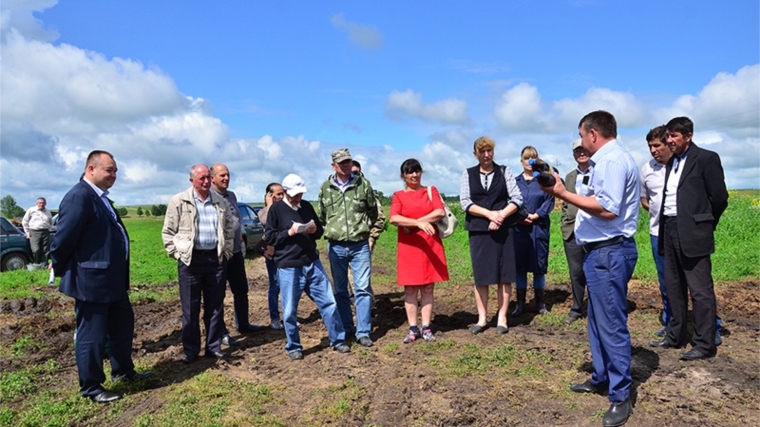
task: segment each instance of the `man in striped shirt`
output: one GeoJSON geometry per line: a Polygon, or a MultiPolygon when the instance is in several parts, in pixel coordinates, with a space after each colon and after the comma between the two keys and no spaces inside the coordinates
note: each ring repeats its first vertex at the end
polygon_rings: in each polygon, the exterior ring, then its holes
{"type": "Polygon", "coordinates": [[[228,260],[233,256],[234,222],[229,203],[219,194],[211,191],[211,176],[207,166],[199,164],[192,167],[190,171],[191,188],[172,197],[167,208],[162,235],[164,246],[169,256],[178,260],[179,291],[182,308],[182,339],[184,351],[183,363],[188,364],[194,362],[200,352],[200,328],[199,323],[201,295],[204,303],[204,324],[206,333],[205,356],[220,359],[229,356],[221,350],[224,327],[223,310],[228,260]]]}

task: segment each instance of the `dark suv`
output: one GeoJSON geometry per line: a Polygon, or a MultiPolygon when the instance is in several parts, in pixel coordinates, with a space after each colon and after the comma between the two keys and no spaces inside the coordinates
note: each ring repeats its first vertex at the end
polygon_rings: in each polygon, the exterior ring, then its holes
{"type": "Polygon", "coordinates": [[[29,241],[26,237],[25,234],[4,217],[0,217],[0,271],[4,271],[25,269],[27,265],[33,258],[29,241]]]}
{"type": "Polygon", "coordinates": [[[238,207],[240,211],[241,219],[241,225],[242,235],[246,252],[251,249],[263,238],[264,230],[262,223],[259,220],[253,208],[246,203],[238,202],[238,207]]]}

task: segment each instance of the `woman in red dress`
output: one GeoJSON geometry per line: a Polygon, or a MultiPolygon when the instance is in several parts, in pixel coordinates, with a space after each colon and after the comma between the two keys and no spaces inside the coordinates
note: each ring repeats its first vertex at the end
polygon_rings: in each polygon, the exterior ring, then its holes
{"type": "Polygon", "coordinates": [[[408,159],[402,163],[400,169],[405,188],[393,194],[389,219],[392,224],[398,227],[397,254],[397,285],[405,287],[405,307],[410,329],[403,343],[409,343],[421,337],[426,341],[435,341],[430,325],[432,315],[434,283],[449,280],[444,248],[435,225],[445,215],[442,201],[436,188],[431,186],[431,196],[428,195],[427,187],[421,186],[422,167],[417,159],[408,159]],[[418,293],[420,299],[422,323],[422,330],[417,327],[418,293]]]}

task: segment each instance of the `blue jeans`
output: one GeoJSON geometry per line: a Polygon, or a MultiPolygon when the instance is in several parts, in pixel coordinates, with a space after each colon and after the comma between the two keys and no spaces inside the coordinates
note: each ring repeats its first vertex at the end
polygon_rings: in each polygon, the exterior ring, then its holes
{"type": "Polygon", "coordinates": [[[629,239],[622,243],[593,250],[587,254],[584,263],[584,270],[587,280],[588,296],[588,332],[592,359],[593,373],[590,382],[596,386],[608,386],[610,402],[619,403],[629,399],[632,380],[630,367],[631,361],[631,340],[627,325],[627,299],[628,283],[634,270],[638,256],[635,241],[629,239]]]}
{"type": "Polygon", "coordinates": [[[334,294],[343,327],[347,334],[355,333],[357,339],[369,336],[371,329],[371,311],[373,295],[370,281],[371,257],[368,240],[358,242],[343,242],[329,241],[328,252],[335,290],[334,294]],[[356,310],[356,327],[354,327],[351,303],[348,291],[348,268],[350,264],[354,281],[354,302],[356,310]]]}
{"type": "MultiPolygon", "coordinates": [[[[665,259],[664,255],[659,255],[658,250],[658,236],[650,235],[650,240],[652,248],[652,253],[655,263],[657,271],[659,284],[663,305],[662,321],[666,328],[669,325],[673,315],[667,292],[665,285],[665,259]]],[[[722,319],[716,315],[716,334],[720,334],[722,329],[722,319]]]]}
{"type": "Polygon", "coordinates": [[[276,321],[280,320],[279,307],[279,302],[280,288],[277,279],[277,268],[275,263],[273,260],[265,259],[265,263],[267,270],[269,282],[268,295],[268,304],[270,319],[270,321],[276,321]]]}
{"type": "MultiPolygon", "coordinates": [[[[533,273],[533,286],[534,290],[543,290],[545,287],[545,274],[533,273]]],[[[517,272],[516,282],[515,285],[516,289],[527,289],[527,285],[528,281],[527,276],[527,272],[517,272]]]]}
{"type": "Polygon", "coordinates": [[[280,286],[283,309],[284,324],[287,340],[285,350],[289,353],[302,350],[297,322],[297,314],[299,301],[304,292],[316,304],[328,332],[331,347],[334,347],[345,342],[345,332],[336,308],[335,300],[330,288],[330,284],[325,271],[320,261],[316,259],[313,263],[302,267],[282,268],[277,268],[277,279],[280,286]]]}

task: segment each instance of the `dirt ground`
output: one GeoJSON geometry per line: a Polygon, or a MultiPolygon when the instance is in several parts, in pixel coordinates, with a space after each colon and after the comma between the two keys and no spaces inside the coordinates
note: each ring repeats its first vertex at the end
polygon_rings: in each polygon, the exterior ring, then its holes
{"type": "MultiPolygon", "coordinates": [[[[292,363],[284,352],[284,332],[271,330],[239,336],[240,347],[232,348],[229,361],[201,359],[189,366],[178,363],[182,355],[179,302],[136,304],[135,359],[146,359],[156,375],[115,424],[131,425],[137,414],[161,410],[160,391],[205,370],[218,370],[229,377],[270,385],[279,392],[277,400],[263,409],[288,425],[393,426],[570,426],[601,425],[601,416],[609,405],[605,396],[571,394],[567,390],[569,383],[586,380],[591,367],[585,328],[541,324],[532,314],[510,320],[510,332],[502,337],[495,334],[495,325],[477,337],[467,331],[476,319],[471,286],[453,287],[436,291],[434,328],[438,342],[453,341],[458,346],[496,347],[510,344],[563,363],[569,348],[582,355],[571,378],[551,371],[556,364],[547,364],[548,375],[534,377],[487,372],[461,376],[447,374],[430,360],[446,360],[447,352],[427,350],[422,343],[400,344],[407,328],[400,288],[389,286],[375,289],[376,297],[372,337],[376,345],[366,351],[355,345],[348,356],[329,350],[324,326],[313,303],[304,297],[300,307],[301,339],[305,349],[305,360],[292,363]],[[340,387],[349,378],[356,387],[348,413],[338,419],[303,418],[321,402],[314,394],[328,386],[340,387]]],[[[667,426],[758,425],[760,388],[758,362],[760,330],[758,282],[722,283],[716,290],[725,331],[723,344],[714,359],[687,363],[678,360],[678,350],[655,350],[648,346],[660,307],[659,292],[655,286],[631,283],[629,293],[630,325],[633,343],[634,412],[627,426],[667,426]]],[[[0,359],[0,370],[12,370],[53,359],[63,366],[60,387],[76,384],[76,367],[72,358],[73,317],[71,300],[59,298],[56,288],[48,288],[49,299],[0,302],[0,346],[7,347],[25,335],[44,345],[21,361],[0,359]]],[[[269,325],[266,302],[267,280],[262,258],[251,260],[248,270],[252,322],[269,325]]],[[[568,284],[548,285],[547,291],[552,312],[566,314],[572,300],[568,284]]],[[[233,325],[231,294],[227,293],[226,324],[233,325]]]]}

